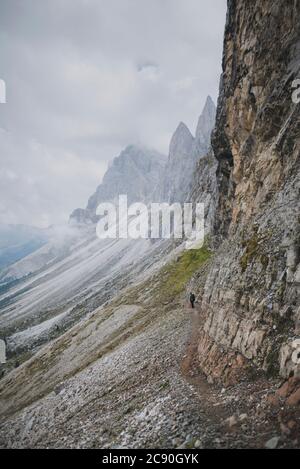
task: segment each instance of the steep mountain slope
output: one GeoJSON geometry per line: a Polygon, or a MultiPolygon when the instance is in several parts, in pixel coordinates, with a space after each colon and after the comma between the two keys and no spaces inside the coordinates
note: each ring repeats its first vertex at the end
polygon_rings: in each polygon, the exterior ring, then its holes
{"type": "MultiPolygon", "coordinates": [[[[1,276],[2,286],[0,294],[0,303],[1,311],[0,326],[1,336],[6,338],[10,358],[33,352],[44,343],[61,334],[88,313],[112,297],[139,274],[154,266],[162,255],[172,249],[172,242],[159,240],[154,243],[149,240],[110,240],[102,241],[97,239],[95,231],[96,209],[99,203],[116,200],[119,194],[127,194],[129,203],[134,201],[151,202],[151,196],[155,190],[160,174],[168,174],[170,185],[164,179],[165,194],[170,189],[177,196],[182,195],[176,201],[182,200],[183,194],[187,192],[196,162],[200,158],[197,152],[201,146],[203,152],[207,148],[214,119],[215,106],[209,97],[199,121],[196,140],[184,124],[180,124],[171,142],[169,163],[164,171],[165,158],[156,152],[135,146],[128,146],[107,170],[102,183],[91,197],[85,210],[76,209],[71,216],[69,227],[63,227],[51,237],[50,242],[39,250],[2,272],[1,276]]],[[[209,177],[215,182],[215,167],[212,161],[204,158],[202,163],[205,175],[203,180],[209,177]]],[[[207,214],[214,210],[214,200],[203,185],[201,193],[201,201],[205,202],[207,214]]]]}
{"type": "Polygon", "coordinates": [[[211,236],[214,227],[216,210],[217,208],[219,191],[218,193],[217,174],[218,163],[214,155],[212,150],[210,150],[207,155],[201,158],[197,164],[191,181],[192,188],[188,200],[195,204],[200,203],[204,204],[205,212],[204,210],[205,218],[205,232],[206,236],[211,236]]]}
{"type": "MultiPolygon", "coordinates": [[[[84,397],[91,407],[87,414],[94,415],[93,402],[110,381],[117,389],[118,398],[109,392],[107,406],[98,423],[103,425],[115,415],[115,428],[118,444],[125,445],[132,439],[127,434],[132,418],[138,422],[138,413],[149,407],[160,409],[168,415],[172,414],[172,402],[168,396],[169,384],[160,388],[160,381],[172,359],[175,363],[164,380],[177,386],[176,401],[186,402],[192,391],[184,378],[178,375],[178,362],[184,349],[190,323],[182,305],[181,295],[193,271],[211,256],[206,248],[195,253],[183,254],[184,243],[177,245],[171,240],[113,240],[101,241],[95,238],[95,219],[89,215],[77,219],[68,229],[69,238],[58,244],[54,242],[11,268],[2,281],[25,276],[3,286],[0,298],[1,315],[0,320],[1,334],[6,337],[9,358],[8,369],[18,362],[18,368],[4,375],[0,386],[1,400],[0,413],[5,418],[12,415],[12,433],[6,431],[4,423],[1,445],[15,446],[14,437],[16,431],[20,431],[19,445],[39,446],[27,424],[34,421],[38,424],[36,435],[42,445],[58,446],[60,437],[56,431],[69,432],[65,424],[59,425],[47,406],[49,393],[56,393],[62,382],[69,383],[73,392],[81,382],[80,372],[95,362],[102,377],[101,383],[95,380],[85,397],[81,396],[74,410],[84,397]],[[149,387],[143,399],[136,402],[134,415],[122,405],[136,356],[140,362],[136,370],[147,368],[147,380],[151,379],[153,384],[136,380],[134,386],[138,391],[144,384],[149,387]],[[26,428],[22,429],[13,414],[19,411],[27,413],[26,428]],[[118,384],[118,377],[112,370],[120,370],[121,365],[126,385],[118,384]],[[152,367],[153,360],[160,362],[160,355],[166,358],[155,370],[161,370],[153,376],[152,367]],[[38,420],[34,409],[37,404],[40,416],[38,420]],[[131,420],[126,424],[125,412],[131,420]],[[157,385],[161,391],[157,397],[157,385]],[[178,339],[174,343],[175,331],[178,339]],[[175,258],[176,262],[169,264],[175,258]]],[[[215,191],[215,162],[211,154],[200,163],[203,169],[203,191],[199,197],[207,200],[207,213],[212,214],[214,210],[215,192],[211,198],[211,190],[215,191]]],[[[193,419],[196,429],[200,418],[193,405],[188,407],[184,418],[193,419]]],[[[65,445],[91,446],[93,443],[75,435],[65,445]]],[[[146,424],[144,440],[159,445],[149,428],[146,424]]],[[[98,435],[98,445],[111,444],[112,436],[109,431],[104,439],[98,435]]],[[[175,428],[164,436],[163,441],[170,443],[179,431],[175,428]]],[[[126,180],[128,167],[128,161],[119,170],[120,181],[126,180]]],[[[187,159],[195,156],[195,139],[191,137],[191,155],[186,154],[187,159]]],[[[87,432],[96,421],[85,416],[87,432]]],[[[111,199],[118,195],[120,185],[114,184],[111,199]]],[[[97,193],[106,198],[108,193],[100,187],[97,193]]],[[[180,412],[174,417],[179,427],[182,416],[180,412]]],[[[179,185],[182,178],[173,182],[174,190],[179,185]]],[[[184,155],[178,152],[178,164],[184,155]]],[[[62,409],[60,416],[68,418],[62,409]]],[[[160,420],[155,412],[158,426],[160,420]]]]}
{"type": "Polygon", "coordinates": [[[143,239],[136,240],[126,239],[114,239],[100,240],[96,235],[96,207],[102,201],[113,201],[120,194],[127,193],[129,203],[135,201],[147,202],[157,183],[164,164],[164,157],[156,152],[129,145],[115,160],[104,176],[103,182],[89,200],[87,210],[76,210],[71,217],[72,223],[66,226],[54,227],[50,230],[48,243],[35,252],[1,272],[0,306],[1,310],[0,323],[0,336],[6,340],[10,367],[16,359],[23,360],[36,351],[37,347],[60,335],[87,314],[113,297],[122,289],[138,278],[147,268],[151,273],[151,266],[160,261],[161,257],[172,248],[170,241],[143,239]]]}
{"type": "Polygon", "coordinates": [[[1,336],[6,339],[9,357],[20,360],[20,354],[28,353],[32,354],[38,346],[60,335],[83,317],[96,308],[115,296],[119,291],[138,279],[147,270],[151,271],[151,266],[155,265],[171,248],[171,242],[162,240],[155,243],[145,239],[135,240],[99,240],[95,234],[95,227],[84,231],[80,237],[63,252],[61,256],[42,266],[36,273],[22,279],[16,283],[8,284],[6,289],[0,296],[0,305],[1,309],[0,324],[1,336]]]}
{"type": "MultiPolygon", "coordinates": [[[[242,2],[229,0],[224,46],[223,71],[212,150],[195,164],[190,200],[205,202],[208,240],[202,249],[187,252],[169,242],[153,244],[144,240],[136,244],[121,243],[100,245],[88,239],[89,225],[84,227],[85,237],[68,255],[39,274],[41,278],[29,277],[23,292],[17,284],[2,298],[7,322],[24,308],[20,319],[32,324],[30,305],[33,293],[38,303],[53,290],[61,300],[62,314],[67,314],[66,305],[79,305],[78,323],[58,334],[55,338],[0,381],[1,405],[0,445],[4,447],[159,447],[289,447],[300,447],[299,409],[282,410],[283,401],[288,396],[290,405],[299,403],[299,367],[292,359],[292,342],[299,334],[299,187],[299,107],[291,101],[291,83],[299,71],[299,1],[242,2]],[[193,316],[185,307],[187,293],[192,290],[197,294],[199,303],[193,316]],[[278,406],[269,408],[269,399],[276,392],[278,406]],[[294,374],[293,378],[278,390],[282,380],[294,374]],[[98,265],[108,268],[108,278],[98,265]],[[6,296],[12,292],[16,295],[10,301],[6,296]],[[113,266],[107,266],[107,259],[113,259],[113,266]],[[114,290],[107,304],[104,298],[114,290]],[[205,373],[209,385],[204,380],[200,370],[205,373]],[[20,301],[14,310],[14,300],[20,301]]],[[[181,125],[173,142],[180,150],[176,156],[194,157],[195,140],[185,126],[181,125]]],[[[45,319],[51,309],[41,303],[34,312],[45,319]]],[[[167,194],[169,199],[176,195],[169,184],[167,194]]],[[[20,332],[28,330],[24,321],[20,332]]],[[[199,132],[204,141],[206,132],[199,132]]],[[[76,307],[70,316],[76,316],[76,307]]],[[[36,338],[36,329],[30,333],[36,338]]]]}
{"type": "Polygon", "coordinates": [[[76,247],[77,243],[90,242],[95,234],[95,226],[87,227],[96,223],[98,219],[96,210],[99,203],[117,201],[119,195],[127,195],[129,205],[133,202],[149,202],[165,166],[166,158],[154,150],[150,150],[137,145],[129,145],[112,163],[107,170],[101,183],[89,199],[86,209],[75,209],[70,217],[69,226],[55,226],[48,229],[47,234],[48,244],[37,251],[4,270],[0,274],[0,281],[5,282],[12,281],[36,273],[45,266],[62,259],[71,253],[76,247]]]}
{"type": "Polygon", "coordinates": [[[214,229],[219,247],[204,287],[199,287],[199,294],[203,293],[202,308],[208,315],[199,343],[199,360],[205,373],[228,384],[235,382],[253,366],[266,371],[270,374],[288,377],[299,372],[299,365],[292,360],[292,343],[299,333],[300,309],[300,256],[299,227],[300,203],[300,171],[299,105],[292,103],[292,82],[300,73],[300,3],[281,1],[256,1],[246,3],[230,0],[225,35],[222,79],[217,114],[217,122],[212,141],[215,155],[218,160],[218,189],[219,195],[214,229]]]}

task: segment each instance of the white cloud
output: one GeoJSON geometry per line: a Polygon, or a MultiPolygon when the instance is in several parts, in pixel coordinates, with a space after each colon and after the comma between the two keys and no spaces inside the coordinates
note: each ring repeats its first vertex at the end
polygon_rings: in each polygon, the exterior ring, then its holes
{"type": "Polygon", "coordinates": [[[7,103],[0,108],[0,125],[5,131],[0,132],[0,148],[1,152],[0,221],[28,222],[40,225],[61,222],[76,206],[85,206],[87,199],[101,179],[108,162],[130,143],[142,143],[167,153],[169,140],[179,121],[185,121],[193,131],[207,94],[211,94],[216,100],[220,73],[226,0],[207,2],[196,0],[66,0],[26,1],[4,0],[1,5],[0,34],[1,74],[7,85],[7,103]]]}
{"type": "Polygon", "coordinates": [[[60,223],[65,222],[74,207],[81,203],[82,194],[86,200],[91,193],[90,183],[95,187],[99,180],[98,175],[104,172],[105,164],[87,159],[82,159],[74,153],[54,148],[50,149],[33,140],[16,140],[10,133],[0,130],[0,145],[2,153],[1,159],[0,180],[1,193],[0,218],[2,223],[21,224],[32,224],[43,227],[47,226],[53,222],[60,223]]]}

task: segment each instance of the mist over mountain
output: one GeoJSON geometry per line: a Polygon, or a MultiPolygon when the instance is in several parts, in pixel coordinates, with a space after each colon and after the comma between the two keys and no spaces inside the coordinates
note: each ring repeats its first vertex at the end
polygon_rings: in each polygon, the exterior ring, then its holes
{"type": "Polygon", "coordinates": [[[0,269],[16,262],[39,248],[48,241],[47,229],[46,230],[24,225],[10,225],[0,224],[0,269]]]}
{"type": "Polygon", "coordinates": [[[89,199],[86,209],[78,209],[74,210],[70,217],[70,222],[85,223],[92,223],[97,221],[96,210],[98,206],[101,202],[110,202],[116,200],[119,195],[127,195],[129,204],[136,202],[149,202],[160,176],[164,169],[166,157],[154,150],[135,145],[129,145],[124,149],[119,156],[114,159],[104,175],[102,183],[97,188],[95,193],[89,199]]]}
{"type": "Polygon", "coordinates": [[[102,202],[116,201],[119,195],[127,195],[129,204],[136,202],[148,203],[153,202],[184,202],[191,191],[192,177],[199,159],[208,153],[210,146],[210,138],[215,122],[216,108],[210,96],[208,96],[203,110],[199,118],[195,138],[191,133],[187,126],[181,122],[174,133],[170,142],[168,158],[154,150],[135,145],[129,145],[112,162],[105,174],[101,183],[88,201],[87,207],[83,209],[79,208],[74,210],[70,216],[70,222],[82,224],[96,223],[98,219],[96,212],[97,206],[102,202]]]}
{"type": "Polygon", "coordinates": [[[158,197],[160,201],[173,203],[174,202],[182,202],[187,201],[192,187],[192,181],[196,166],[200,159],[207,154],[210,148],[210,142],[211,134],[215,124],[216,108],[210,96],[208,96],[203,110],[199,118],[195,138],[185,124],[181,122],[174,133],[170,143],[168,160],[159,184],[158,193],[158,197]]]}
{"type": "Polygon", "coordinates": [[[0,337],[5,340],[8,361],[0,367],[0,445],[4,448],[97,448],[114,450],[150,448],[166,449],[243,448],[300,448],[300,374],[299,351],[300,317],[300,106],[292,100],[293,83],[300,75],[300,3],[296,1],[274,0],[243,2],[228,0],[218,108],[208,96],[194,135],[184,123],[179,124],[170,142],[168,158],[146,148],[130,145],[110,165],[101,183],[88,201],[85,209],[76,209],[67,223],[39,249],[0,272],[0,337]],[[204,204],[205,239],[202,245],[189,249],[187,238],[131,239],[115,238],[99,239],[96,235],[96,210],[99,203],[113,201],[122,193],[129,195],[129,202],[198,202],[204,204]]]}
{"type": "Polygon", "coordinates": [[[195,151],[196,155],[202,156],[206,154],[211,144],[211,134],[215,126],[216,116],[216,108],[215,104],[210,96],[208,96],[203,110],[199,118],[196,130],[195,139],[195,151]]]}

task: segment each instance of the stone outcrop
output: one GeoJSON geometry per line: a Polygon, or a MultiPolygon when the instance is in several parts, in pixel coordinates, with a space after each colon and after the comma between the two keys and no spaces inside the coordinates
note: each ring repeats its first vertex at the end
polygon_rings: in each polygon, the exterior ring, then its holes
{"type": "Polygon", "coordinates": [[[162,155],[154,150],[150,150],[140,146],[134,145],[129,145],[118,157],[114,159],[111,165],[106,172],[101,183],[89,200],[86,209],[75,209],[69,218],[72,223],[93,223],[97,222],[96,209],[100,203],[114,201],[120,195],[127,195],[129,204],[136,202],[147,202],[152,196],[154,189],[157,185],[166,163],[166,158],[162,155]]]}
{"type": "Polygon", "coordinates": [[[203,110],[199,118],[196,131],[195,138],[195,144],[196,148],[195,150],[196,154],[201,155],[206,154],[211,145],[211,134],[213,129],[214,129],[216,117],[216,107],[211,97],[208,96],[203,110]]]}
{"type": "Polygon", "coordinates": [[[216,108],[210,96],[208,96],[203,110],[199,118],[195,138],[191,133],[187,126],[181,122],[177,128],[171,140],[168,160],[157,191],[157,200],[170,203],[177,202],[184,202],[188,200],[193,186],[192,182],[199,162],[209,152],[211,145],[211,134],[215,124],[216,108]]]}
{"type": "Polygon", "coordinates": [[[200,203],[204,204],[205,210],[205,229],[206,235],[210,235],[213,229],[217,204],[218,202],[218,190],[216,174],[218,166],[218,163],[211,148],[207,155],[201,158],[198,162],[192,180],[192,189],[189,198],[189,200],[195,204],[200,203]]]}
{"type": "Polygon", "coordinates": [[[179,202],[186,199],[191,179],[196,163],[194,152],[195,139],[186,125],[181,122],[178,126],[170,142],[169,157],[160,185],[160,189],[158,193],[159,201],[170,202],[179,202]]]}
{"type": "Polygon", "coordinates": [[[217,199],[214,220],[214,240],[217,250],[203,290],[202,310],[208,315],[199,345],[199,360],[205,373],[219,379],[231,382],[230,376],[238,377],[237,365],[243,375],[245,360],[268,373],[285,377],[296,373],[299,366],[291,359],[292,343],[299,333],[300,251],[300,170],[299,106],[292,101],[292,81],[300,75],[300,1],[271,0],[246,2],[229,0],[225,33],[223,67],[215,130],[212,137],[213,150],[218,161],[217,172],[217,199]],[[222,372],[216,377],[216,367],[221,357],[223,365],[222,372]]]}

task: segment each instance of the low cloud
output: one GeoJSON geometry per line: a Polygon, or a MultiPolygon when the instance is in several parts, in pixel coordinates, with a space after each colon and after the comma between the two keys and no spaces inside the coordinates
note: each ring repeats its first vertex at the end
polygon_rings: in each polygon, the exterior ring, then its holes
{"type": "Polygon", "coordinates": [[[226,0],[207,2],[175,0],[71,0],[27,1],[5,0],[1,2],[0,32],[1,74],[7,85],[7,104],[0,106],[0,146],[1,150],[0,185],[0,223],[28,223],[40,226],[65,221],[72,210],[78,206],[85,206],[88,197],[100,182],[109,161],[129,143],[141,143],[167,153],[170,138],[179,121],[185,121],[193,131],[207,94],[211,94],[216,100],[220,72],[226,0]]]}

